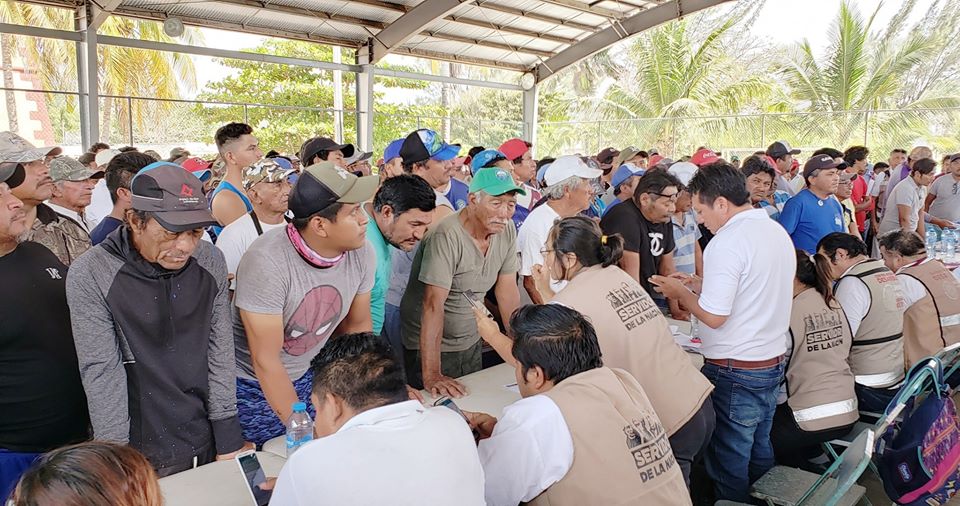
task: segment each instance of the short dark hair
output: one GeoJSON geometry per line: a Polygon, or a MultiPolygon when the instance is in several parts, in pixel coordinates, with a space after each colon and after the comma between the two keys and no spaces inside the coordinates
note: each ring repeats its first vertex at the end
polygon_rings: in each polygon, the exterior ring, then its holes
{"type": "Polygon", "coordinates": [[[389,346],[380,337],[368,332],[333,337],[325,344],[311,362],[312,380],[312,393],[322,399],[328,392],[344,400],[348,405],[356,410],[365,410],[407,400],[406,380],[401,366],[398,362],[389,346]]]}
{"type": "Polygon", "coordinates": [[[642,158],[649,158],[649,155],[647,151],[646,151],[640,150],[642,151],[638,151],[638,153],[634,156],[638,156],[642,158]]]}
{"type": "Polygon", "coordinates": [[[410,162],[403,160],[402,165],[402,171],[408,174],[412,174],[415,167],[420,166],[425,166],[426,160],[422,161],[410,162]]]}
{"type": "Polygon", "coordinates": [[[846,163],[851,166],[855,163],[866,159],[869,154],[869,148],[862,146],[853,146],[848,148],[843,154],[843,158],[846,163]]]}
{"type": "Polygon", "coordinates": [[[110,149],[110,146],[106,143],[100,142],[99,142],[92,144],[88,151],[90,152],[94,152],[94,153],[99,150],[110,149]]]}
{"type": "Polygon", "coordinates": [[[923,158],[915,161],[912,167],[911,172],[917,172],[924,175],[932,173],[935,169],[937,165],[937,162],[931,159],[927,158],[923,158]]]}
{"type": "Polygon", "coordinates": [[[911,230],[898,229],[883,234],[878,237],[879,246],[889,251],[894,251],[906,257],[914,256],[926,252],[926,248],[924,240],[916,232],[911,230]]]}
{"type": "Polygon", "coordinates": [[[908,155],[908,152],[904,149],[900,148],[896,148],[890,151],[891,154],[895,153],[899,153],[904,155],[908,155]]]}
{"type": "MultiPolygon", "coordinates": [[[[516,158],[510,161],[514,164],[518,164],[522,163],[522,153],[521,156],[516,158]]],[[[528,149],[532,147],[531,143],[527,141],[523,141],[526,146],[528,149]]]]}
{"type": "MultiPolygon", "coordinates": [[[[595,220],[582,216],[576,216],[563,219],[554,224],[548,234],[547,247],[554,250],[557,255],[572,253],[577,257],[579,263],[584,267],[588,267],[600,264],[603,268],[618,263],[623,254],[624,240],[620,234],[614,234],[604,237],[599,225],[595,220]]],[[[566,268],[562,267],[562,278],[566,279],[566,268]]]]}
{"type": "Polygon", "coordinates": [[[215,141],[218,151],[222,149],[224,145],[231,141],[238,139],[243,135],[252,134],[253,130],[251,126],[244,123],[236,122],[232,122],[219,127],[215,134],[215,141]]]}
{"type": "Polygon", "coordinates": [[[755,174],[762,173],[770,176],[771,180],[776,180],[776,173],[764,157],[753,155],[743,160],[740,170],[743,172],[745,179],[755,174]]]}
{"type": "Polygon", "coordinates": [[[887,169],[891,166],[885,162],[876,162],[874,165],[874,172],[883,171],[881,170],[887,169]]]}
{"type": "Polygon", "coordinates": [[[546,157],[538,160],[536,166],[537,170],[541,169],[544,165],[552,163],[557,159],[553,157],[546,157]]]}
{"type": "Polygon", "coordinates": [[[139,151],[137,147],[131,146],[123,146],[117,149],[120,153],[135,152],[139,151]]]}
{"type": "Polygon", "coordinates": [[[468,156],[472,157],[471,158],[476,156],[477,154],[486,149],[484,146],[473,146],[468,152],[468,156]]]}
{"type": "Polygon", "coordinates": [[[633,199],[639,207],[640,197],[646,193],[654,193],[658,194],[663,192],[665,188],[672,186],[676,187],[678,191],[682,189],[683,185],[677,177],[666,171],[648,171],[640,178],[634,191],[633,199]]]}
{"type": "Polygon", "coordinates": [[[524,374],[534,366],[538,366],[543,370],[546,379],[558,383],[571,376],[603,366],[601,352],[594,327],[583,315],[571,308],[557,304],[527,305],[516,310],[510,320],[514,335],[512,354],[519,363],[524,374]]]}
{"type": "Polygon", "coordinates": [[[264,158],[274,158],[279,156],[280,154],[278,151],[271,149],[264,156],[264,158]]]}
{"type": "Polygon", "coordinates": [[[723,197],[735,206],[743,206],[750,202],[750,195],[746,188],[745,174],[726,161],[720,161],[701,167],[690,180],[687,187],[691,194],[697,194],[700,203],[713,207],[716,198],[723,197]]]}
{"type": "Polygon", "coordinates": [[[853,257],[862,255],[867,256],[869,255],[867,246],[861,239],[850,234],[841,232],[833,232],[825,236],[818,242],[816,252],[822,251],[831,261],[836,261],[836,250],[843,249],[847,251],[848,256],[853,257]]]}
{"type": "Polygon", "coordinates": [[[153,158],[143,153],[136,151],[131,151],[118,154],[112,158],[106,167],[104,177],[112,202],[115,204],[118,199],[117,191],[121,188],[130,189],[130,183],[135,175],[143,168],[155,162],[153,158]]]}
{"type": "Polygon", "coordinates": [[[337,220],[337,215],[344,204],[336,202],[327,207],[305,218],[294,218],[290,221],[299,232],[303,232],[311,220],[316,217],[324,218],[335,223],[337,220]]]}
{"type": "Polygon", "coordinates": [[[843,158],[843,153],[836,149],[828,147],[824,147],[817,150],[813,152],[811,156],[815,156],[825,154],[835,159],[838,158],[843,158]]]}
{"type": "Polygon", "coordinates": [[[409,174],[402,174],[385,180],[375,195],[373,205],[375,211],[379,213],[386,204],[392,208],[396,217],[412,209],[417,209],[424,212],[429,212],[434,210],[436,206],[436,193],[429,184],[421,177],[409,174]]]}

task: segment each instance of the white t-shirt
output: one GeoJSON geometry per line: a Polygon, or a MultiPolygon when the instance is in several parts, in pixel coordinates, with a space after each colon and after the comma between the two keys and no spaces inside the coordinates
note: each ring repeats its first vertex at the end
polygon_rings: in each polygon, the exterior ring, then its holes
{"type": "Polygon", "coordinates": [[[789,236],[780,224],[770,219],[763,209],[752,209],[737,214],[720,228],[703,253],[703,269],[704,275],[699,303],[701,308],[713,314],[728,317],[725,323],[716,329],[701,324],[702,353],[705,358],[757,361],[769,359],[785,354],[786,335],[789,329],[796,261],[794,246],[789,236]]]}
{"type": "Polygon", "coordinates": [[[446,407],[425,408],[418,401],[405,401],[361,412],[346,422],[335,434],[312,441],[293,454],[281,470],[270,502],[271,506],[328,505],[346,506],[387,505],[403,506],[438,505],[480,506],[484,504],[484,476],[471,431],[461,416],[446,407]]]}
{"type": "MultiPolygon", "coordinates": [[[[866,284],[859,280],[854,278],[846,278],[839,281],[836,286],[835,291],[835,298],[843,309],[848,321],[852,335],[856,335],[862,321],[866,316],[870,308],[872,298],[866,284]]],[[[841,277],[847,275],[849,271],[858,265],[863,262],[859,262],[846,270],[841,277]]]]}
{"type": "Polygon", "coordinates": [[[93,190],[90,204],[85,210],[85,215],[91,230],[97,226],[102,219],[111,214],[113,207],[113,203],[110,197],[109,190],[106,185],[105,178],[101,178],[96,184],[93,190]]]}
{"type": "Polygon", "coordinates": [[[565,476],[572,466],[574,454],[572,436],[558,406],[547,395],[535,395],[515,402],[504,408],[502,417],[498,421],[490,438],[481,440],[477,448],[486,478],[485,497],[488,506],[515,506],[522,501],[528,502],[565,476]]]}
{"type": "MultiPolygon", "coordinates": [[[[217,239],[216,246],[223,252],[227,266],[228,274],[236,275],[237,268],[243,255],[254,241],[259,237],[251,216],[248,214],[224,227],[217,239]]],[[[282,221],[278,224],[267,224],[260,221],[261,227],[264,233],[285,226],[286,222],[282,221]]],[[[235,277],[231,282],[230,289],[235,291],[236,283],[235,277]]]]}
{"type": "MultiPolygon", "coordinates": [[[[520,255],[520,266],[519,275],[524,276],[533,276],[533,265],[545,263],[541,250],[545,246],[549,231],[560,218],[559,214],[547,203],[531,211],[520,228],[517,237],[517,249],[520,255]]],[[[567,282],[551,280],[551,288],[556,294],[566,286],[567,282]]]]}
{"type": "Polygon", "coordinates": [[[878,234],[883,234],[900,228],[898,204],[907,206],[912,210],[906,230],[916,230],[919,223],[919,212],[922,208],[925,197],[925,190],[918,186],[912,177],[908,176],[898,183],[891,191],[888,185],[889,194],[882,220],[878,228],[878,234]]]}
{"type": "MultiPolygon", "coordinates": [[[[905,301],[905,308],[908,309],[914,304],[925,297],[927,294],[927,290],[921,282],[912,276],[901,274],[903,270],[912,265],[908,265],[899,269],[896,274],[901,286],[901,291],[905,301]]],[[[916,265],[922,265],[932,260],[929,256],[916,265]]],[[[953,275],[957,275],[956,270],[953,275]]]]}

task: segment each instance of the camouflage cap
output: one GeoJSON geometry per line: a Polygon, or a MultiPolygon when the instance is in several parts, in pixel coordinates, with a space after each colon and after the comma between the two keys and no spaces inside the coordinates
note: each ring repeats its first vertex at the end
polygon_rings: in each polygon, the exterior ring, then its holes
{"type": "Polygon", "coordinates": [[[249,189],[261,182],[268,182],[270,183],[282,181],[290,174],[294,172],[292,169],[286,169],[272,159],[264,158],[245,168],[243,172],[243,183],[244,189],[249,189]]]}
{"type": "Polygon", "coordinates": [[[63,151],[58,147],[44,147],[38,148],[19,135],[10,131],[0,132],[0,162],[8,162],[27,163],[43,159],[47,156],[54,156],[58,155],[63,151]]]}
{"type": "Polygon", "coordinates": [[[51,160],[49,164],[49,174],[53,181],[83,181],[89,179],[98,179],[104,177],[104,171],[92,169],[84,165],[74,158],[67,156],[59,156],[51,160]]]}

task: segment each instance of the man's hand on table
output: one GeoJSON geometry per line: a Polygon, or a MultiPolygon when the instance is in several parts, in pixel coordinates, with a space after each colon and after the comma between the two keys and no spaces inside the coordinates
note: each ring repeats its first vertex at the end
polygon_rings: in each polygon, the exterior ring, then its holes
{"type": "Polygon", "coordinates": [[[406,385],[409,400],[415,400],[423,403],[424,399],[420,391],[408,385],[406,385]]]}
{"type": "Polygon", "coordinates": [[[463,413],[467,418],[469,426],[479,435],[479,439],[485,439],[490,437],[498,420],[490,415],[485,413],[463,411],[463,413]]]}
{"type": "Polygon", "coordinates": [[[467,394],[467,390],[465,386],[455,379],[439,374],[423,375],[424,389],[428,391],[431,395],[436,397],[445,396],[456,398],[460,398],[467,394]]]}
{"type": "Polygon", "coordinates": [[[215,459],[217,461],[222,461],[231,460],[244,451],[255,450],[256,448],[255,444],[251,442],[244,442],[242,447],[236,451],[227,454],[217,455],[215,459]]]}

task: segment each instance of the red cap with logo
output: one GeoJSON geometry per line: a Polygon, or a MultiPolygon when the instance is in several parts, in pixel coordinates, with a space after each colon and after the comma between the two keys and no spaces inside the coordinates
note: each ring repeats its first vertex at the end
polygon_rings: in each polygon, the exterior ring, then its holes
{"type": "Polygon", "coordinates": [[[504,142],[497,150],[506,155],[508,160],[512,161],[521,157],[528,151],[530,150],[530,147],[526,141],[518,138],[514,138],[504,142]]]}
{"type": "Polygon", "coordinates": [[[690,162],[699,167],[713,163],[720,160],[720,157],[712,150],[705,148],[699,150],[691,157],[690,162]]]}

